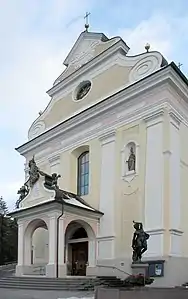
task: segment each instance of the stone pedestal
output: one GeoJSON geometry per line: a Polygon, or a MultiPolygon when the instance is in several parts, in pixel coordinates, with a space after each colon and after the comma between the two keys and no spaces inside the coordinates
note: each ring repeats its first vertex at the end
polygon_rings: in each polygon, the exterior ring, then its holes
{"type": "Polygon", "coordinates": [[[59,273],[58,272],[59,278],[62,278],[67,276],[67,265],[65,264],[61,265],[59,265],[58,268],[59,269],[58,271],[59,273]]]}
{"type": "Polygon", "coordinates": [[[136,264],[137,263],[131,265],[132,270],[132,274],[134,275],[138,275],[141,274],[145,276],[147,275],[148,266],[150,265],[142,263],[136,264]]]}
{"type": "Polygon", "coordinates": [[[17,277],[23,276],[24,272],[24,267],[19,265],[16,265],[16,271],[15,276],[19,276],[17,277]]]}
{"type": "Polygon", "coordinates": [[[86,276],[96,276],[97,274],[97,268],[93,266],[88,266],[86,272],[86,276]]]}
{"type": "Polygon", "coordinates": [[[47,264],[46,269],[46,276],[51,278],[55,278],[56,276],[56,264],[47,264]]]}

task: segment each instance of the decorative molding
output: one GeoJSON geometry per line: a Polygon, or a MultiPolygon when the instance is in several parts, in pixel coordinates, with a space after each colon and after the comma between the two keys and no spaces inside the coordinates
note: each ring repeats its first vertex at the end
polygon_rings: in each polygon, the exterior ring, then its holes
{"type": "Polygon", "coordinates": [[[169,229],[170,234],[181,236],[182,236],[184,232],[182,230],[176,229],[169,229]]]}
{"type": "Polygon", "coordinates": [[[99,137],[99,141],[100,141],[102,145],[104,145],[108,143],[114,142],[115,140],[116,135],[116,131],[114,130],[110,132],[107,132],[109,133],[103,135],[99,137]]]}
{"type": "MultiPolygon", "coordinates": [[[[181,91],[181,98],[183,98],[182,102],[181,107],[176,105],[176,110],[181,110],[180,114],[183,114],[183,118],[182,122],[184,122],[188,127],[188,118],[187,113],[185,110],[187,111],[188,95],[187,87],[186,87],[184,82],[178,76],[174,70],[169,66],[165,67],[151,76],[145,78],[145,80],[137,83],[134,87],[137,88],[137,86],[141,83],[143,89],[144,91],[148,83],[148,81],[154,86],[166,81],[166,88],[170,89],[175,88],[176,92],[180,94],[181,91]]],[[[42,115],[36,120],[35,121],[31,127],[35,125],[38,121],[42,120],[48,112],[49,109],[51,109],[51,105],[55,103],[55,99],[53,98],[47,107],[42,115]]],[[[70,86],[66,87],[65,81],[62,86],[67,88],[67,89],[69,93],[71,88],[70,83],[71,85],[70,79],[75,84],[75,79],[74,74],[68,78],[69,80],[67,83],[70,86]]],[[[122,58],[118,60],[120,61],[125,61],[125,56],[121,54],[119,53],[121,52],[116,52],[118,56],[122,58]]],[[[136,59],[140,59],[140,55],[139,55],[135,57],[131,57],[132,60],[136,62],[136,59]]],[[[76,78],[80,78],[78,79],[81,80],[81,74],[76,74],[76,78]]],[[[82,110],[78,110],[74,115],[81,113],[82,110]]],[[[59,94],[58,99],[63,97],[63,94],[59,94]]],[[[108,59],[110,60],[107,60],[106,64],[112,61],[112,59],[108,59]]],[[[98,69],[101,69],[101,65],[99,62],[98,69]]],[[[120,90],[126,86],[123,86],[118,89],[120,90]]],[[[127,87],[131,88],[133,86],[131,85],[127,87]]],[[[151,85],[147,87],[151,89],[151,85]]],[[[85,107],[82,109],[86,109],[89,107],[85,107]]],[[[93,70],[91,70],[92,75],[93,74],[93,70]]],[[[78,81],[74,87],[78,84],[78,81]]],[[[88,67],[88,63],[86,66],[88,67]]],[[[114,91],[115,92],[119,90],[114,91]]],[[[171,99],[168,100],[171,101],[171,99]]],[[[95,103],[92,104],[95,105],[95,103]]],[[[95,67],[97,66],[96,64],[95,67]]],[[[49,127],[48,130],[50,129],[49,127]]]]}
{"type": "Polygon", "coordinates": [[[93,81],[91,79],[87,78],[87,80],[82,80],[73,91],[72,94],[72,100],[76,103],[80,102],[86,99],[86,98],[89,94],[91,91],[93,87],[93,81]],[[85,96],[82,96],[84,97],[78,100],[76,98],[77,94],[79,90],[86,82],[90,82],[91,84],[90,88],[85,96]]]}
{"type": "Polygon", "coordinates": [[[144,118],[145,123],[146,121],[147,128],[149,127],[157,124],[163,122],[164,110],[165,107],[164,107],[153,113],[152,112],[145,117],[144,118]]]}
{"type": "Polygon", "coordinates": [[[145,229],[145,230],[148,234],[153,235],[164,234],[165,233],[165,229],[163,228],[157,228],[155,229],[145,229]]]}
{"type": "Polygon", "coordinates": [[[99,240],[106,240],[104,239],[110,240],[114,240],[115,239],[115,235],[111,235],[113,236],[97,236],[96,239],[99,240]]]}
{"type": "Polygon", "coordinates": [[[130,71],[129,78],[130,82],[134,82],[139,80],[147,76],[158,69],[159,69],[162,63],[162,57],[160,53],[149,53],[147,56],[139,60],[130,71]]]}
{"type": "Polygon", "coordinates": [[[171,111],[169,111],[170,121],[171,124],[179,130],[180,125],[181,121],[181,119],[182,118],[178,117],[177,113],[175,113],[171,108],[171,111]]]}
{"type": "Polygon", "coordinates": [[[45,122],[41,120],[38,121],[32,125],[28,133],[28,139],[30,140],[34,138],[44,132],[46,127],[45,124],[45,122]]]}
{"type": "MultiPolygon", "coordinates": [[[[91,71],[93,71],[93,68],[99,67],[100,68],[103,63],[106,62],[108,63],[113,61],[112,56],[116,55],[117,53],[119,54],[127,60],[128,60],[127,57],[129,57],[121,53],[126,51],[125,43],[121,40],[117,42],[99,55],[97,56],[86,64],[85,64],[80,68],[69,76],[67,77],[58,84],[55,85],[49,90],[46,92],[50,95],[48,96],[53,96],[60,90],[69,84],[77,78],[81,76],[85,73],[91,71]]],[[[136,57],[138,61],[141,55],[139,55],[136,57]]],[[[132,60],[135,61],[135,55],[132,60]]]]}
{"type": "MultiPolygon", "coordinates": [[[[64,142],[67,143],[67,139],[66,134],[70,136],[70,129],[72,137],[78,139],[77,143],[84,142],[92,138],[96,138],[100,135],[102,131],[109,132],[109,124],[106,129],[105,126],[101,126],[100,118],[104,117],[104,108],[113,111],[119,109],[123,106],[124,112],[126,109],[126,105],[130,105],[130,102],[126,102],[127,99],[130,98],[130,94],[128,90],[124,91],[113,97],[113,103],[110,98],[108,103],[103,101],[97,105],[93,111],[93,106],[91,109],[84,111],[84,114],[75,116],[75,118],[69,120],[65,123],[61,123],[61,124],[48,131],[34,140],[21,146],[17,149],[20,153],[24,155],[50,140],[54,141],[63,135],[64,142]],[[79,125],[83,124],[83,122],[85,127],[87,127],[88,134],[88,138],[80,138],[79,134],[73,131],[80,129],[79,125]],[[96,130],[90,131],[90,125],[94,122],[93,118],[95,117],[95,124],[97,120],[96,130]],[[114,108],[114,103],[116,105],[114,108]],[[98,119],[96,118],[98,114],[98,119]],[[127,93],[127,97],[125,96],[127,93]]],[[[164,110],[166,106],[173,107],[170,99],[164,99],[160,101],[156,100],[149,105],[149,103],[144,107],[135,111],[130,114],[128,114],[122,118],[118,118],[110,125],[114,129],[118,127],[132,122],[138,120],[142,119],[148,115],[153,113],[157,111],[160,107],[164,110]]],[[[63,149],[60,149],[60,152],[66,150],[71,147],[66,144],[63,149]]],[[[73,140],[70,139],[70,144],[73,144],[73,140]]],[[[161,86],[159,93],[162,88],[161,86]]],[[[135,106],[135,101],[133,101],[134,103],[135,106]]],[[[76,144],[73,146],[77,146],[76,144]]],[[[147,80],[148,78],[144,79],[147,80]]]]}
{"type": "Polygon", "coordinates": [[[51,166],[58,164],[60,161],[60,154],[56,154],[52,156],[50,156],[49,155],[48,160],[51,166]]]}
{"type": "MultiPolygon", "coordinates": [[[[104,57],[96,57],[95,61],[95,65],[94,63],[90,68],[90,62],[94,62],[93,60],[88,63],[81,68],[82,72],[80,73],[75,72],[71,74],[63,80],[57,84],[52,87],[48,92],[49,96],[53,97],[49,104],[44,111],[44,112],[33,124],[30,129],[32,130],[32,126],[37,126],[40,121],[44,120],[45,116],[48,114],[52,107],[55,103],[55,98],[61,89],[64,91],[56,100],[65,96],[66,93],[70,93],[70,90],[74,90],[74,88],[78,85],[80,81],[84,80],[85,73],[87,72],[87,78],[89,77],[93,78],[97,76],[111,67],[116,64],[123,66],[132,67],[141,61],[142,62],[140,66],[138,65],[137,73],[141,67],[145,66],[145,61],[151,61],[155,60],[158,61],[158,66],[155,62],[155,67],[149,68],[149,71],[146,72],[144,76],[148,76],[151,73],[159,69],[162,61],[162,57],[160,53],[156,52],[148,53],[143,53],[139,55],[131,57],[132,56],[126,56],[120,52],[123,48],[125,51],[125,46],[121,40],[105,51],[104,55],[98,55],[104,57]],[[55,91],[52,93],[50,92],[55,91]]],[[[133,75],[128,83],[126,85],[130,85],[134,82],[138,80],[138,79],[135,80],[133,75]]],[[[125,88],[125,84],[121,87],[119,87],[119,90],[125,88]]],[[[136,72],[136,68],[133,72],[133,74],[136,72]]],[[[112,94],[116,91],[114,91],[110,94],[112,94]]],[[[39,135],[43,131],[40,131],[39,135]]]]}

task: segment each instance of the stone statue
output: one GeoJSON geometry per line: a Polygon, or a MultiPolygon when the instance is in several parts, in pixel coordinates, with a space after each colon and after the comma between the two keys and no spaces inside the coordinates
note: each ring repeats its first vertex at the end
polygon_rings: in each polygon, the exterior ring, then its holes
{"type": "Polygon", "coordinates": [[[141,261],[142,256],[145,251],[147,251],[147,241],[149,238],[149,234],[145,233],[143,229],[143,224],[138,222],[134,222],[133,220],[134,226],[135,231],[133,236],[132,243],[133,252],[132,259],[133,263],[140,263],[141,261]]]}
{"type": "Polygon", "coordinates": [[[34,156],[29,162],[29,178],[28,180],[30,187],[34,187],[33,186],[37,181],[39,178],[39,170],[34,159],[34,156]]]}
{"type": "Polygon", "coordinates": [[[27,185],[23,185],[18,191],[17,194],[21,195],[20,196],[16,203],[16,208],[19,208],[19,205],[22,200],[27,196],[29,192],[28,187],[27,185]]]}
{"type": "Polygon", "coordinates": [[[135,166],[136,158],[133,147],[130,148],[130,153],[129,157],[127,161],[128,165],[128,171],[133,171],[134,170],[135,172],[135,166]]]}
{"type": "Polygon", "coordinates": [[[61,176],[62,175],[57,175],[57,173],[53,173],[52,176],[52,187],[57,188],[59,188],[57,184],[58,180],[61,176]]]}

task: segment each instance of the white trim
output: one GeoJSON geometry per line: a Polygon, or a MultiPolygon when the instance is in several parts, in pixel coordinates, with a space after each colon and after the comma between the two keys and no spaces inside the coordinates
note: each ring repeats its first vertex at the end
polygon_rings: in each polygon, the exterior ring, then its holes
{"type": "Polygon", "coordinates": [[[177,113],[173,113],[175,112],[171,109],[169,112],[170,119],[170,123],[179,130],[180,125],[181,121],[180,117],[178,117],[177,113]]]}
{"type": "Polygon", "coordinates": [[[80,102],[86,99],[86,98],[89,94],[90,93],[93,86],[93,84],[92,80],[87,78],[87,79],[81,81],[73,91],[72,94],[72,100],[76,103],[80,102]],[[84,97],[78,100],[76,100],[76,97],[78,92],[82,86],[84,86],[85,83],[89,83],[90,81],[91,85],[89,90],[85,96],[82,96],[84,97]]]}
{"type": "MultiPolygon", "coordinates": [[[[118,117],[117,111],[126,110],[126,106],[130,106],[130,102],[126,102],[130,97],[132,92],[135,93],[140,82],[138,82],[133,90],[132,86],[111,98],[104,102],[99,103],[96,107],[92,108],[88,111],[85,111],[83,115],[77,115],[74,119],[70,119],[66,123],[62,123],[51,130],[39,136],[34,140],[32,140],[18,148],[18,153],[25,155],[29,152],[37,148],[42,144],[46,144],[49,140],[53,140],[60,137],[67,143],[67,139],[66,134],[70,135],[70,129],[72,132],[72,136],[76,135],[79,141],[76,143],[71,140],[69,144],[73,144],[76,146],[82,142],[86,142],[92,138],[95,138],[101,134],[101,132],[107,132],[113,128],[114,129],[122,125],[141,119],[151,113],[151,115],[161,107],[163,111],[168,107],[173,110],[176,115],[180,115],[179,108],[177,111],[177,105],[170,97],[153,102],[148,100],[147,105],[144,100],[149,95],[143,94],[144,90],[139,90],[144,96],[140,95],[140,100],[143,99],[143,106],[136,110],[136,112],[134,108],[123,117],[118,117]],[[107,109],[106,117],[109,115],[109,111],[113,111],[113,115],[117,115],[116,116],[111,124],[111,128],[107,125],[102,125],[97,117],[104,119],[105,117],[104,113],[107,109]],[[88,136],[83,139],[79,137],[77,132],[82,124],[88,128],[88,136]],[[91,132],[90,126],[95,123],[95,128],[91,132]],[[130,92],[131,88],[132,89],[131,94],[130,92]]],[[[131,102],[132,106],[137,104],[138,104],[137,97],[131,102]]],[[[186,122],[185,118],[181,120],[184,124],[188,126],[188,117],[186,122]]],[[[64,145],[64,149],[67,150],[71,146],[64,145]]],[[[161,86],[159,92],[162,91],[165,86],[161,86]]],[[[162,71],[159,73],[161,74],[160,78],[162,79],[162,71]]],[[[166,93],[170,94],[169,93],[166,88],[166,93]]],[[[58,152],[62,152],[61,148],[58,152]]],[[[147,81],[147,77],[144,81],[147,81]]]]}
{"type": "Polygon", "coordinates": [[[172,234],[182,236],[184,232],[180,230],[176,229],[169,229],[170,234],[172,234]]]}
{"type": "Polygon", "coordinates": [[[110,143],[114,141],[115,141],[116,136],[114,135],[116,135],[116,131],[115,130],[110,132],[109,132],[101,136],[99,136],[99,140],[101,143],[101,145],[106,145],[104,144],[110,143]]]}
{"type": "Polygon", "coordinates": [[[145,117],[144,116],[144,120],[146,123],[147,128],[158,124],[162,122],[163,120],[164,112],[164,108],[162,108],[160,109],[154,113],[155,112],[152,112],[145,117]]]}
{"type": "Polygon", "coordinates": [[[60,158],[60,154],[52,154],[54,155],[50,155],[48,158],[49,163],[52,165],[53,165],[59,162],[60,158]]]}
{"type": "Polygon", "coordinates": [[[163,228],[156,228],[154,229],[145,229],[146,232],[151,235],[160,234],[164,234],[165,233],[165,229],[163,228]]]}
{"type": "MultiPolygon", "coordinates": [[[[70,90],[74,90],[79,83],[79,82],[84,80],[87,72],[87,77],[93,78],[97,76],[111,67],[115,65],[125,66],[128,67],[132,67],[130,74],[137,72],[139,73],[139,71],[136,67],[138,62],[142,64],[139,65],[145,67],[146,63],[144,62],[144,58],[147,62],[155,58],[158,62],[153,64],[156,66],[150,66],[144,76],[146,76],[160,68],[162,61],[162,56],[160,53],[156,52],[143,53],[139,55],[133,56],[126,56],[122,54],[122,50],[125,46],[123,42],[120,40],[106,51],[91,61],[90,61],[77,71],[73,73],[68,76],[63,80],[56,85],[53,86],[47,93],[54,98],[52,99],[42,114],[34,121],[29,130],[29,137],[30,139],[34,137],[33,132],[40,122],[40,128],[42,129],[44,125],[43,121],[45,117],[50,111],[52,107],[58,99],[61,99],[66,96],[66,94],[70,93],[70,90]],[[60,93],[61,89],[63,92],[60,93]],[[91,62],[93,64],[90,66],[91,62]]],[[[126,85],[121,86],[117,89],[112,91],[109,95],[103,95],[106,97],[112,95],[116,92],[130,85],[138,80],[138,78],[134,78],[134,76],[130,76],[129,80],[126,85]]],[[[73,115],[77,114],[89,107],[83,107],[80,111],[76,111],[73,115]]],[[[97,99],[97,103],[103,99],[97,99]]],[[[40,129],[37,134],[41,133],[40,129]]],[[[139,77],[140,80],[143,77],[139,77]]],[[[69,117],[73,117],[70,114],[69,117]]],[[[46,129],[44,127],[43,131],[46,129]]]]}
{"type": "MultiPolygon", "coordinates": [[[[66,85],[71,84],[69,83],[82,75],[87,71],[92,70],[93,72],[93,67],[97,67],[95,66],[101,67],[101,64],[105,61],[107,61],[108,64],[113,59],[111,57],[118,53],[119,54],[123,57],[128,60],[128,56],[121,54],[120,53],[124,52],[125,46],[125,44],[121,41],[123,40],[120,40],[110,47],[105,51],[91,60],[69,76],[56,85],[55,85],[49,90],[47,92],[49,96],[53,96],[66,85]]],[[[136,56],[133,56],[133,61],[136,60],[136,61],[140,59],[140,56],[143,54],[136,56]]]]}

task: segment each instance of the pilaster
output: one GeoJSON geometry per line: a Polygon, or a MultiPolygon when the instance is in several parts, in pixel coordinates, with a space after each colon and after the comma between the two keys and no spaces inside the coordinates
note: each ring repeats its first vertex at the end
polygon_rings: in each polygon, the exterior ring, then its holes
{"type": "Polygon", "coordinates": [[[105,135],[101,136],[99,140],[101,144],[101,171],[100,194],[100,203],[99,210],[103,212],[104,216],[100,220],[100,226],[99,233],[100,241],[98,241],[98,258],[105,256],[107,258],[113,258],[112,252],[113,252],[112,248],[114,247],[114,237],[112,240],[111,236],[114,236],[115,225],[114,222],[114,197],[115,191],[114,193],[115,165],[115,130],[105,135]]]}
{"type": "Polygon", "coordinates": [[[183,233],[181,230],[181,204],[180,181],[180,174],[181,176],[180,169],[180,120],[176,113],[169,111],[169,138],[170,136],[169,145],[170,150],[171,156],[170,154],[169,165],[169,227],[170,247],[169,254],[175,256],[181,256],[182,248],[181,242],[182,238],[181,237],[183,233]]]}
{"type": "Polygon", "coordinates": [[[148,244],[148,251],[146,252],[146,256],[161,256],[163,253],[164,226],[163,219],[163,211],[164,201],[163,197],[164,181],[164,168],[163,151],[164,117],[164,109],[152,114],[145,118],[147,136],[146,145],[146,163],[145,186],[145,229],[150,233],[150,238],[148,244]]]}

